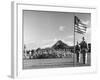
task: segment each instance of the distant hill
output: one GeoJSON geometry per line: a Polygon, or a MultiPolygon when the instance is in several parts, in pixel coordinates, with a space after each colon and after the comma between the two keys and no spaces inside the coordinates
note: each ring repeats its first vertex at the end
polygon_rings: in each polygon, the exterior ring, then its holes
{"type": "Polygon", "coordinates": [[[57,50],[60,49],[73,49],[74,47],[75,46],[70,46],[66,44],[66,43],[61,40],[58,40],[57,42],[50,46],[46,47],[42,48],[44,47],[37,47],[39,46],[33,43],[27,44],[26,49],[29,50],[34,49],[34,50],[39,48],[44,49],[48,49],[46,50],[53,49],[57,50]]]}
{"type": "Polygon", "coordinates": [[[67,44],[60,40],[59,40],[51,47],[56,50],[61,49],[67,49],[71,46],[69,46],[67,44]]]}

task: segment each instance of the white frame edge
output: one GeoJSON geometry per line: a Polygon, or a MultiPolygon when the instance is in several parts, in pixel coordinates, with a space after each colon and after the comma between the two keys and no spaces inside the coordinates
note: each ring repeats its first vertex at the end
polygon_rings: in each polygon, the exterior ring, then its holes
{"type": "MultiPolygon", "coordinates": [[[[41,72],[41,71],[44,72],[50,71],[47,69],[44,70],[46,71],[43,71],[44,69],[42,70],[43,69],[36,70],[32,71],[34,70],[28,71],[23,71],[22,68],[21,63],[22,65],[22,61],[19,63],[17,62],[21,61],[18,59],[21,59],[22,55],[21,58],[19,54],[22,48],[20,43],[22,43],[17,41],[22,41],[22,35],[20,35],[22,29],[22,26],[21,28],[17,26],[21,26],[22,24],[22,22],[20,19],[19,21],[20,16],[22,20],[22,15],[19,15],[23,12],[19,13],[18,11],[18,5],[29,5],[45,7],[47,6],[51,7],[62,8],[60,7],[65,8],[63,7],[68,8],[76,8],[78,10],[77,8],[88,9],[92,9],[93,13],[91,12],[94,16],[90,19],[93,20],[92,22],[91,20],[92,30],[94,27],[92,26],[96,26],[96,23],[94,21],[96,21],[96,8],[78,7],[64,6],[48,5],[33,4],[21,3],[16,2],[12,2],[11,9],[12,7],[11,14],[12,12],[11,17],[12,17],[11,20],[12,23],[11,24],[12,27],[11,28],[12,33],[11,37],[12,35],[11,44],[12,42],[11,47],[11,75],[13,78],[24,77],[26,74],[32,73],[34,72],[38,72],[36,71],[41,72]],[[16,24],[19,22],[20,23],[20,21],[21,21],[21,24],[20,24],[16,24]],[[21,48],[19,51],[19,47],[21,48]],[[24,72],[25,74],[24,76],[24,72]],[[19,37],[20,36],[20,39],[19,37]]],[[[94,62],[92,66],[90,67],[83,67],[77,68],[77,67],[75,68],[62,68],[58,71],[58,67],[57,69],[52,68],[54,69],[51,69],[51,73],[49,73],[50,75],[53,71],[54,74],[58,72],[59,73],[60,72],[65,70],[63,69],[65,69],[69,72],[70,73],[78,73],[83,72],[81,73],[88,72],[95,72],[97,68],[96,67],[96,60],[97,59],[93,59],[93,57],[95,57],[97,56],[93,54],[92,57],[93,60],[95,60],[92,62],[94,62]],[[73,72],[74,71],[70,72],[70,70],[74,70],[76,69],[79,71],[73,72]],[[87,69],[84,71],[81,69],[87,69]],[[80,68],[81,70],[79,70],[80,68]]],[[[24,8],[19,8],[20,9],[19,11],[23,9],[24,8]]],[[[66,74],[65,72],[62,74],[66,74]]],[[[32,9],[31,6],[30,8],[32,9]]],[[[93,37],[92,40],[93,42],[93,37]]],[[[62,11],[64,11],[63,9],[62,11]]],[[[44,75],[46,75],[45,73],[44,75]]],[[[94,54],[94,51],[93,52],[94,54]]]]}

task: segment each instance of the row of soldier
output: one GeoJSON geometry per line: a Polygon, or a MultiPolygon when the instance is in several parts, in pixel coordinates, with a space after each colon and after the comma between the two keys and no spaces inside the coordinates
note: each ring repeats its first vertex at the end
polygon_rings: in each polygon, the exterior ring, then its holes
{"type": "Polygon", "coordinates": [[[32,59],[45,58],[59,58],[72,57],[72,53],[68,50],[61,50],[47,49],[41,49],[39,48],[35,50],[31,49],[33,50],[24,50],[24,58],[28,59],[32,59]]]}

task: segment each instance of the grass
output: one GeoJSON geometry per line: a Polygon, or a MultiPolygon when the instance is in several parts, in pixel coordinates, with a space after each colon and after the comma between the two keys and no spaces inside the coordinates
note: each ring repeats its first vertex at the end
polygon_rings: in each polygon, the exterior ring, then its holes
{"type": "Polygon", "coordinates": [[[88,56],[87,60],[87,64],[83,64],[82,59],[81,57],[80,63],[77,63],[76,61],[76,57],[75,55],[73,59],[73,57],[65,58],[59,58],[45,59],[31,59],[23,60],[23,69],[33,69],[46,68],[50,68],[63,67],[75,67],[86,66],[90,66],[91,60],[90,54],[88,54],[87,58],[88,56]]]}

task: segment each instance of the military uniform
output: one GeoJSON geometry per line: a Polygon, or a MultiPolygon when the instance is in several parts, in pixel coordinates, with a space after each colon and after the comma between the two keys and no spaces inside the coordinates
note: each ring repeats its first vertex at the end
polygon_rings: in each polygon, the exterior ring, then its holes
{"type": "Polygon", "coordinates": [[[77,61],[79,64],[79,56],[80,48],[78,44],[77,44],[75,48],[76,58],[77,56],[77,61]]]}
{"type": "Polygon", "coordinates": [[[82,52],[83,58],[83,64],[85,64],[86,60],[86,54],[87,48],[87,44],[84,40],[84,36],[83,39],[83,40],[80,44],[81,54],[82,52]]]}

